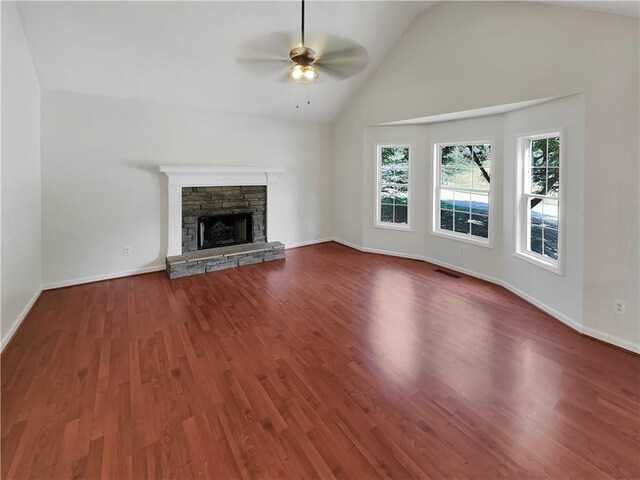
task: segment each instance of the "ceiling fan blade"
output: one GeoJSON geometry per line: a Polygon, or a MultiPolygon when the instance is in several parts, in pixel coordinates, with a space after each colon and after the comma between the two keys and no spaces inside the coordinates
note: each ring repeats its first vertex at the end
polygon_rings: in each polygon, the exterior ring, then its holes
{"type": "Polygon", "coordinates": [[[236,58],[237,62],[244,70],[250,74],[260,76],[267,76],[280,73],[291,63],[288,56],[290,50],[299,45],[300,40],[299,33],[282,31],[278,32],[272,32],[258,36],[241,45],[236,51],[236,58]]]}
{"type": "Polygon", "coordinates": [[[250,40],[239,46],[236,51],[236,58],[280,59],[288,59],[288,55],[291,49],[299,45],[299,35],[292,32],[280,31],[282,32],[272,32],[261,35],[250,40]]]}
{"type": "Polygon", "coordinates": [[[335,80],[343,80],[348,78],[352,75],[347,72],[343,72],[339,69],[330,66],[318,65],[319,75],[318,81],[320,81],[327,77],[331,78],[335,80]]]}
{"type": "Polygon", "coordinates": [[[344,79],[356,75],[365,69],[369,62],[369,57],[366,49],[358,43],[352,40],[332,34],[319,34],[312,40],[316,43],[310,44],[311,47],[317,49],[318,54],[316,62],[320,71],[324,71],[335,79],[344,79]]]}
{"type": "Polygon", "coordinates": [[[368,56],[359,55],[346,55],[342,57],[335,56],[332,61],[326,61],[323,59],[318,60],[316,63],[320,72],[326,74],[334,79],[341,80],[352,77],[363,71],[368,64],[368,56]]]}
{"type": "Polygon", "coordinates": [[[250,58],[237,58],[236,61],[247,73],[258,76],[267,76],[280,73],[287,68],[290,63],[287,59],[250,58]]]}
{"type": "Polygon", "coordinates": [[[320,56],[319,61],[325,64],[350,63],[355,63],[367,65],[369,60],[368,54],[365,48],[361,46],[354,46],[346,49],[328,52],[320,56]]]}

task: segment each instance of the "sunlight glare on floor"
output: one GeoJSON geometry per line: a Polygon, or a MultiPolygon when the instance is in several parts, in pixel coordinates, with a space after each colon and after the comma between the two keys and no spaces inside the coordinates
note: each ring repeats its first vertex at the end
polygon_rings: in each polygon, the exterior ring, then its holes
{"type": "Polygon", "coordinates": [[[390,270],[377,271],[372,294],[372,300],[376,304],[375,315],[371,317],[368,327],[368,334],[372,349],[378,360],[378,365],[386,377],[390,380],[407,384],[416,380],[420,372],[420,363],[417,357],[418,353],[417,336],[415,331],[418,314],[413,308],[414,304],[405,300],[413,297],[415,292],[412,279],[396,271],[390,270]]]}

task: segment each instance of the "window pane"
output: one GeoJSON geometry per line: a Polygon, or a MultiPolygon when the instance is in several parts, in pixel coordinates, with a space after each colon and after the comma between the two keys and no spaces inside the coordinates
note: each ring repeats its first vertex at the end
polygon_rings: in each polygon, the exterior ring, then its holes
{"type": "Polygon", "coordinates": [[[468,189],[472,188],[472,173],[473,171],[471,166],[461,166],[457,168],[456,181],[456,187],[461,188],[468,188],[468,189]]]}
{"type": "Polygon", "coordinates": [[[530,217],[531,225],[535,225],[538,226],[542,225],[543,221],[543,206],[541,200],[537,199],[530,199],[530,217]]]}
{"type": "Polygon", "coordinates": [[[396,164],[408,164],[409,162],[409,148],[407,147],[394,147],[394,160],[396,164]]]}
{"type": "Polygon", "coordinates": [[[538,140],[533,140],[531,146],[531,166],[537,167],[546,166],[547,144],[547,139],[540,139],[538,140]]]}
{"type": "Polygon", "coordinates": [[[548,138],[548,165],[552,167],[555,166],[559,166],[559,137],[548,138]]]}
{"type": "Polygon", "coordinates": [[[543,226],[558,229],[558,201],[552,200],[545,200],[542,204],[543,222],[543,226]]]}
{"type": "Polygon", "coordinates": [[[476,190],[483,190],[488,191],[490,186],[490,168],[484,168],[484,173],[480,168],[475,166],[472,171],[472,188],[476,190]]]}
{"type": "Polygon", "coordinates": [[[440,216],[440,227],[441,229],[453,231],[453,217],[454,215],[452,211],[442,210],[441,209],[440,216]]]}
{"type": "Polygon", "coordinates": [[[473,160],[470,146],[455,146],[455,160],[456,164],[462,168],[469,168],[474,164],[473,160]]]}
{"type": "Polygon", "coordinates": [[[453,166],[456,162],[456,158],[457,152],[456,147],[450,146],[442,147],[441,154],[441,165],[446,166],[453,166]]]}
{"type": "Polygon", "coordinates": [[[547,191],[546,195],[553,196],[558,196],[559,190],[559,168],[548,168],[547,177],[547,191]]]}
{"type": "Polygon", "coordinates": [[[383,222],[393,222],[393,207],[392,205],[382,204],[381,207],[381,216],[380,221],[383,222]]]}
{"type": "Polygon", "coordinates": [[[545,194],[546,186],[546,178],[547,168],[531,168],[531,193],[536,194],[545,194]]]}
{"type": "Polygon", "coordinates": [[[408,162],[403,164],[396,164],[395,167],[394,174],[393,183],[402,184],[408,184],[409,178],[409,166],[408,162]]]}
{"type": "Polygon", "coordinates": [[[408,203],[408,187],[405,187],[401,186],[399,187],[395,187],[395,204],[398,205],[407,205],[408,203]]]}
{"type": "Polygon", "coordinates": [[[449,166],[456,165],[460,167],[467,167],[471,166],[472,162],[471,152],[468,147],[464,146],[447,146],[442,148],[442,157],[441,161],[442,165],[449,166]]]}
{"type": "Polygon", "coordinates": [[[441,171],[440,185],[444,186],[455,186],[455,181],[456,171],[455,167],[442,166],[441,171]]]}
{"type": "Polygon", "coordinates": [[[470,209],[471,195],[467,192],[462,192],[454,191],[454,202],[455,210],[464,211],[468,212],[470,209]]]}
{"type": "Polygon", "coordinates": [[[489,144],[479,144],[473,146],[473,151],[475,155],[475,159],[480,162],[483,167],[487,169],[490,165],[491,145],[489,144]]]}
{"type": "Polygon", "coordinates": [[[544,253],[543,252],[542,241],[542,227],[538,226],[533,226],[532,224],[531,229],[531,233],[530,244],[529,249],[533,252],[540,254],[544,253]]]}
{"type": "Polygon", "coordinates": [[[393,181],[394,174],[394,165],[390,164],[382,164],[381,167],[381,183],[385,184],[386,183],[397,183],[393,181]]]}
{"type": "Polygon", "coordinates": [[[381,151],[381,164],[383,165],[403,163],[408,163],[409,149],[406,147],[382,147],[380,151],[381,151]]]}
{"type": "Polygon", "coordinates": [[[455,223],[455,231],[459,233],[469,234],[470,226],[469,221],[471,216],[467,213],[456,212],[454,217],[455,223]]]}
{"type": "Polygon", "coordinates": [[[471,224],[471,235],[477,236],[479,237],[488,238],[488,234],[489,224],[488,216],[482,215],[471,215],[470,226],[471,224]]]}
{"type": "Polygon", "coordinates": [[[453,210],[453,191],[449,190],[441,190],[440,195],[440,208],[443,209],[453,210]]]}
{"type": "Polygon", "coordinates": [[[409,223],[407,222],[408,214],[408,207],[406,206],[401,206],[397,205],[393,208],[395,209],[395,213],[394,222],[397,223],[409,223]]]}
{"type": "Polygon", "coordinates": [[[394,153],[393,148],[389,147],[383,147],[380,149],[381,157],[381,165],[389,165],[395,163],[395,157],[394,153]]]}
{"type": "Polygon", "coordinates": [[[385,186],[381,188],[381,203],[389,204],[393,204],[396,194],[396,187],[390,186],[385,186]]]}
{"type": "Polygon", "coordinates": [[[546,228],[544,230],[544,255],[549,257],[557,261],[558,255],[558,231],[554,229],[546,228]]]}
{"type": "Polygon", "coordinates": [[[489,199],[488,195],[478,194],[471,194],[471,212],[477,214],[488,215],[489,211],[489,199]]]}

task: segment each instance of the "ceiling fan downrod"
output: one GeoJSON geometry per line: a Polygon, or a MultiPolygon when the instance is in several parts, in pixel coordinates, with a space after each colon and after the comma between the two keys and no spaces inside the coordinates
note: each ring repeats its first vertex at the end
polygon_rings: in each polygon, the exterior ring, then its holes
{"type": "Polygon", "coordinates": [[[305,46],[305,31],[304,27],[305,15],[305,0],[301,0],[301,5],[301,46],[292,49],[289,54],[290,59],[295,65],[290,68],[288,76],[291,80],[297,83],[305,84],[313,82],[319,75],[317,68],[313,64],[316,59],[316,52],[311,48],[305,46]]]}

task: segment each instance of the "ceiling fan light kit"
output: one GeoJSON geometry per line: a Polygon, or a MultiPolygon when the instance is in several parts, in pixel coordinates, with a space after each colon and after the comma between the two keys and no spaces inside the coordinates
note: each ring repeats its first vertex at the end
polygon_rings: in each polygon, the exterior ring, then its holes
{"type": "Polygon", "coordinates": [[[314,66],[310,65],[305,66],[299,64],[291,67],[289,71],[288,76],[291,80],[297,83],[304,84],[309,83],[313,81],[319,76],[319,72],[314,66]]]}

